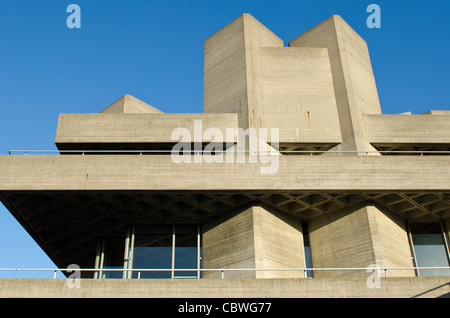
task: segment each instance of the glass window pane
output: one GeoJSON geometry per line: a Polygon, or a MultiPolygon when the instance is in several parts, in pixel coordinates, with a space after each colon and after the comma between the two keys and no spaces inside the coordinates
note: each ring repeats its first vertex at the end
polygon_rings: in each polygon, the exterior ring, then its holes
{"type": "MultiPolygon", "coordinates": [[[[198,224],[176,224],[175,229],[175,269],[196,269],[198,265],[197,264],[198,255],[197,254],[197,232],[198,224]]],[[[178,277],[182,276],[197,277],[197,272],[195,271],[175,271],[175,276],[178,277]]]]}
{"type": "MultiPolygon", "coordinates": [[[[435,222],[433,223],[410,223],[410,229],[416,257],[416,263],[418,267],[444,267],[449,266],[449,263],[443,235],[440,223],[435,222]]],[[[450,276],[450,269],[419,269],[420,276],[450,276]]]]}
{"type": "MultiPolygon", "coordinates": [[[[173,230],[171,224],[137,224],[135,227],[135,241],[133,253],[133,269],[172,269],[172,236],[173,230]]],[[[145,271],[140,273],[140,278],[171,278],[171,271],[145,271]]],[[[138,278],[138,272],[133,272],[133,278],[138,278]]]]}
{"type": "MultiPolygon", "coordinates": [[[[107,237],[105,239],[104,252],[103,269],[123,269],[123,262],[125,242],[125,237],[107,237]]],[[[102,270],[102,278],[123,278],[123,271],[110,271],[102,270]]]]}
{"type": "MultiPolygon", "coordinates": [[[[302,229],[304,242],[304,246],[305,262],[306,268],[313,268],[312,263],[311,253],[309,239],[309,234],[308,230],[307,223],[302,223],[302,229]]],[[[313,277],[313,271],[307,271],[307,277],[313,277]]]]}

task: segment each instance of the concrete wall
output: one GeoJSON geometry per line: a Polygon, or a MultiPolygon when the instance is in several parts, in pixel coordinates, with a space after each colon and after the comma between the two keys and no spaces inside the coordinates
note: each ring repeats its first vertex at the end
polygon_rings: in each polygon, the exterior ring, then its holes
{"type": "Polygon", "coordinates": [[[239,127],[246,129],[259,123],[260,112],[257,103],[259,102],[255,95],[259,94],[258,82],[259,78],[258,70],[252,68],[253,63],[258,64],[259,47],[283,46],[283,41],[248,14],[244,14],[205,40],[204,91],[204,113],[231,112],[239,114],[239,127]]]}
{"type": "MultiPolygon", "coordinates": [[[[373,206],[361,207],[355,211],[347,211],[325,214],[314,218],[308,221],[313,266],[319,268],[345,268],[358,267],[365,268],[373,264],[382,267],[409,267],[413,266],[410,252],[408,239],[404,223],[399,217],[384,213],[373,206]]],[[[316,277],[351,276],[363,276],[367,274],[362,271],[325,271],[315,273],[316,277]]],[[[391,276],[414,276],[414,271],[392,271],[391,276]]]]}
{"type": "MultiPolygon", "coordinates": [[[[215,219],[213,223],[205,223],[203,227],[203,268],[255,268],[255,240],[253,226],[253,207],[246,210],[222,221],[222,219],[215,219]]],[[[237,271],[225,273],[227,278],[245,277],[255,277],[255,272],[237,271]]],[[[204,278],[215,278],[220,277],[220,272],[204,272],[204,278]]]]}
{"type": "Polygon", "coordinates": [[[430,115],[446,115],[446,116],[450,115],[450,110],[431,110],[423,114],[430,115]]]}
{"type": "Polygon", "coordinates": [[[450,143],[450,121],[448,116],[442,115],[364,115],[364,123],[368,141],[375,144],[378,143],[405,143],[412,144],[429,143],[433,144],[450,143]]]}
{"type": "Polygon", "coordinates": [[[332,72],[343,142],[337,149],[350,150],[374,150],[365,138],[362,120],[362,114],[381,114],[381,109],[367,45],[365,41],[339,16],[334,15],[301,35],[290,41],[290,47],[326,47],[329,51],[331,70],[332,72]]]}
{"type": "MultiPolygon", "coordinates": [[[[223,219],[219,217],[213,221],[204,225],[203,242],[203,260],[204,268],[254,268],[258,269],[293,268],[300,268],[305,267],[302,227],[300,220],[291,216],[274,211],[270,212],[264,208],[256,206],[223,219]]],[[[303,277],[303,272],[293,271],[272,271],[268,272],[260,271],[238,271],[234,272],[225,272],[226,278],[240,278],[245,277],[262,278],[303,277]]],[[[205,272],[203,277],[208,278],[220,277],[220,272],[205,272]]]]}
{"type": "MultiPolygon", "coordinates": [[[[303,242],[302,224],[299,218],[294,217],[285,213],[274,211],[269,211],[261,207],[254,207],[254,223],[256,260],[256,268],[268,268],[272,269],[281,268],[302,268],[306,267],[305,263],[304,240],[303,242]]],[[[305,276],[303,272],[280,271],[278,272],[273,271],[265,272],[256,272],[256,278],[296,278],[305,276]]]]}
{"type": "MultiPolygon", "coordinates": [[[[404,218],[387,211],[382,211],[376,207],[372,206],[367,207],[369,226],[370,224],[370,234],[372,238],[374,251],[376,259],[376,264],[381,267],[408,267],[413,266],[412,256],[410,251],[410,247],[404,218]]],[[[411,277],[416,275],[413,270],[395,270],[389,272],[389,276],[394,277],[411,277]]]]}
{"type": "Polygon", "coordinates": [[[0,157],[0,190],[163,190],[263,190],[349,191],[361,191],[365,190],[384,191],[409,191],[435,190],[446,191],[450,190],[450,169],[448,169],[448,156],[377,156],[283,156],[279,158],[278,169],[274,174],[261,174],[261,168],[270,165],[265,163],[249,163],[248,158],[245,163],[195,163],[193,158],[191,163],[175,163],[170,156],[111,155],[107,156],[90,155],[80,156],[33,155],[17,156],[4,155],[0,157]]]}
{"type": "Polygon", "coordinates": [[[263,114],[261,125],[268,128],[279,128],[280,142],[295,142],[338,143],[342,141],[333,83],[329,61],[328,50],[324,48],[286,48],[260,48],[260,78],[262,97],[263,114]]]}
{"type": "MultiPolygon", "coordinates": [[[[248,114],[247,107],[248,102],[246,96],[246,77],[245,50],[243,17],[239,17],[222,29],[211,36],[205,41],[204,54],[204,113],[216,113],[220,112],[231,113],[238,113],[239,110],[248,114]],[[226,45],[221,44],[226,42],[226,45]]],[[[239,116],[239,127],[248,127],[248,121],[245,121],[245,117],[239,116]]]]}
{"type": "Polygon", "coordinates": [[[0,298],[111,298],[185,298],[236,298],[317,298],[353,297],[362,298],[369,297],[373,298],[382,297],[409,298],[450,297],[450,285],[448,277],[426,277],[394,278],[381,278],[379,288],[368,288],[367,278],[333,278],[293,279],[205,279],[173,280],[135,280],[99,280],[87,279],[81,281],[81,288],[68,288],[65,279],[0,279],[0,298]]]}
{"type": "Polygon", "coordinates": [[[245,128],[279,128],[280,142],[320,142],[337,143],[342,142],[328,53],[325,48],[283,48],[283,41],[250,15],[244,14],[213,35],[205,41],[205,70],[204,109],[205,113],[228,112],[239,113],[239,126],[245,128]]]}
{"type": "MultiPolygon", "coordinates": [[[[227,141],[226,128],[238,128],[237,114],[227,114],[223,113],[215,114],[165,114],[161,113],[145,114],[102,113],[100,114],[60,114],[58,124],[55,141],[56,144],[63,143],[173,143],[177,143],[179,139],[173,140],[172,135],[173,131],[178,128],[186,128],[189,132],[193,143],[194,141],[194,121],[201,121],[200,131],[198,131],[201,139],[196,141],[210,142],[215,140],[212,138],[203,138],[204,131],[209,128],[217,128],[222,132],[224,142],[234,142],[238,140],[233,136],[227,141]]],[[[177,135],[176,138],[182,138],[177,135]]]]}

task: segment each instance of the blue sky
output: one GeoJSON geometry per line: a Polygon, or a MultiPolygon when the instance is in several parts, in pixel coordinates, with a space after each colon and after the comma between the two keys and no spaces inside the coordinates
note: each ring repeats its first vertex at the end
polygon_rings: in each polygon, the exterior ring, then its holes
{"type": "MultiPolygon", "coordinates": [[[[63,113],[94,113],[99,112],[124,94],[130,94],[167,113],[203,113],[203,42],[208,37],[243,13],[250,13],[287,43],[292,39],[334,14],[340,14],[368,43],[383,114],[392,114],[410,111],[415,115],[431,110],[450,110],[450,1],[378,0],[305,1],[257,0],[57,0],[2,0],[0,6],[0,155],[6,155],[10,149],[56,149],[54,143],[58,114],[63,113]],[[67,6],[74,3],[81,7],[81,29],[70,29],[66,26],[67,6]],[[366,7],[373,2],[381,7],[381,29],[368,29],[366,7]]],[[[55,266],[0,203],[0,268],[51,268],[55,266]]]]}

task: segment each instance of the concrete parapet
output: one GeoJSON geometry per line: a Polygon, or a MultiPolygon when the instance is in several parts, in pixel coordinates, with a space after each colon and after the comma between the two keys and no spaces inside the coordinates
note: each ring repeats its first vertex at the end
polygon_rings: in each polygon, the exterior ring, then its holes
{"type": "Polygon", "coordinates": [[[113,279],[103,280],[85,279],[81,281],[80,288],[68,288],[65,279],[0,279],[0,298],[225,298],[357,298],[425,298],[450,297],[450,281],[448,277],[410,277],[408,278],[381,278],[379,288],[368,288],[367,278],[309,278],[287,279],[237,279],[219,279],[163,280],[159,279],[149,280],[117,280],[113,279]]]}
{"type": "Polygon", "coordinates": [[[170,156],[111,155],[105,156],[98,155],[72,156],[38,155],[18,156],[0,155],[0,190],[6,191],[15,190],[135,190],[224,190],[228,191],[239,190],[250,190],[345,191],[450,191],[450,173],[448,156],[332,156],[281,156],[278,161],[279,166],[275,174],[261,174],[261,168],[270,165],[265,163],[252,163],[246,158],[244,163],[186,163],[175,163],[170,156]]]}

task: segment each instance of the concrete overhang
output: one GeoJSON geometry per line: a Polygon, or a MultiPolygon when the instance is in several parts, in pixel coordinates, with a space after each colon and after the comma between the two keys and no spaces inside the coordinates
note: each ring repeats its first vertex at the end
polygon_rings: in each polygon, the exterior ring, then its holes
{"type": "Polygon", "coordinates": [[[430,115],[426,114],[422,115],[372,115],[364,114],[365,133],[368,141],[373,144],[450,144],[450,117],[446,115],[430,115]]]}
{"type": "Polygon", "coordinates": [[[173,144],[178,142],[179,135],[172,137],[172,133],[177,129],[187,129],[193,140],[194,136],[194,130],[200,128],[200,135],[203,142],[210,142],[214,140],[207,136],[203,136],[204,131],[209,128],[213,128],[218,129],[223,132],[224,142],[230,142],[234,143],[236,140],[233,136],[227,139],[226,130],[228,128],[234,129],[238,127],[238,114],[228,113],[209,114],[197,113],[176,114],[156,113],[100,113],[98,114],[60,114],[56,134],[55,142],[59,149],[71,149],[70,145],[89,145],[135,144],[139,145],[152,144],[173,144]]]}
{"type": "Polygon", "coordinates": [[[450,191],[449,156],[406,156],[402,158],[389,156],[363,156],[341,155],[313,156],[267,156],[268,163],[262,163],[259,157],[255,157],[255,163],[250,163],[250,158],[246,156],[243,163],[226,163],[226,154],[222,157],[224,163],[207,163],[205,155],[201,158],[189,157],[190,163],[176,163],[170,155],[152,156],[128,155],[87,155],[83,156],[35,155],[24,156],[14,155],[0,156],[0,191],[21,190],[182,190],[203,190],[236,191],[250,190],[265,191],[271,190],[280,191],[288,190],[335,191],[384,191],[388,190],[411,191],[450,191]],[[264,168],[271,167],[275,170],[263,172],[264,168]]]}
{"type": "MultiPolygon", "coordinates": [[[[60,114],[55,139],[55,143],[59,150],[127,150],[131,149],[138,150],[169,150],[182,139],[177,132],[186,129],[193,141],[200,142],[204,145],[213,142],[217,142],[217,132],[222,136],[224,144],[237,143],[237,135],[229,132],[236,132],[238,128],[238,113],[188,113],[178,114],[156,113],[88,113],[86,114],[60,114]],[[200,140],[194,140],[195,136],[200,136],[200,140]]],[[[340,133],[332,130],[315,130],[305,127],[300,133],[293,131],[288,135],[281,129],[278,138],[279,148],[284,151],[301,150],[312,150],[316,151],[327,150],[341,142],[340,133]],[[291,135],[298,135],[294,140],[291,135]]],[[[271,129],[267,127],[267,136],[269,143],[271,139],[271,129]]]]}
{"type": "Polygon", "coordinates": [[[103,236],[121,234],[129,224],[144,222],[202,222],[226,213],[238,213],[251,206],[265,206],[307,220],[326,213],[355,209],[368,205],[376,205],[379,209],[400,215],[404,219],[421,221],[440,220],[450,217],[450,173],[448,156],[407,156],[403,157],[334,155],[320,156],[273,156],[279,160],[277,173],[261,174],[262,163],[192,163],[174,163],[170,155],[151,156],[137,155],[35,155],[19,156],[0,156],[0,199],[10,212],[57,265],[63,269],[74,262],[84,268],[93,268],[98,239],[103,236]]]}

